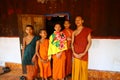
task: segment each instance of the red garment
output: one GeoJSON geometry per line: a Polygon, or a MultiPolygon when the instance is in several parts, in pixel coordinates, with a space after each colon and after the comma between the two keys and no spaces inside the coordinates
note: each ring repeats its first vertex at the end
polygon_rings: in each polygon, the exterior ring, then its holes
{"type": "MultiPolygon", "coordinates": [[[[84,27],[80,33],[74,37],[74,45],[73,43],[75,53],[79,54],[84,52],[86,48],[88,43],[87,38],[89,34],[89,32],[90,34],[92,30],[90,28],[84,27]]],[[[82,58],[81,60],[88,61],[88,51],[82,58]]]]}
{"type": "Polygon", "coordinates": [[[67,45],[68,49],[66,50],[65,51],[66,58],[65,67],[65,75],[67,76],[72,73],[72,52],[71,45],[72,35],[73,31],[70,29],[64,29],[63,32],[66,36],[67,38],[71,38],[71,40],[67,40],[67,45]]]}

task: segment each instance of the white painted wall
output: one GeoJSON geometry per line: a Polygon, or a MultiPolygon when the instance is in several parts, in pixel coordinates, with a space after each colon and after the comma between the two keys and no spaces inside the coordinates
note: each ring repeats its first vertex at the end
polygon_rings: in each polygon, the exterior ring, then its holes
{"type": "Polygon", "coordinates": [[[103,70],[114,71],[120,71],[120,39],[93,39],[92,45],[89,51],[89,69],[103,70]]]}
{"type": "MultiPolygon", "coordinates": [[[[89,69],[103,70],[114,71],[119,71],[120,73],[120,39],[92,39],[92,45],[89,51],[89,69]]],[[[0,66],[4,66],[4,63],[7,62],[20,63],[21,65],[21,57],[19,39],[18,37],[14,38],[12,38],[0,37],[0,66]]]]}
{"type": "Polygon", "coordinates": [[[8,37],[0,37],[0,66],[5,66],[5,64],[3,63],[7,62],[20,63],[21,63],[21,58],[20,45],[19,38],[17,37],[12,38],[8,37]]]}

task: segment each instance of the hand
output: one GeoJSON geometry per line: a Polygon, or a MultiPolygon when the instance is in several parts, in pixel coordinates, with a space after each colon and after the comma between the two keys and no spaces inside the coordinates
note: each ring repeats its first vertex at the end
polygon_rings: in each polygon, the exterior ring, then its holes
{"type": "Polygon", "coordinates": [[[74,53],[72,54],[76,57],[74,58],[80,58],[80,55],[76,53],[74,53]]]}
{"type": "Polygon", "coordinates": [[[48,59],[46,60],[41,59],[40,61],[44,63],[47,63],[49,60],[48,59]]]}
{"type": "Polygon", "coordinates": [[[37,56],[33,56],[32,61],[34,63],[35,63],[37,56]]]}
{"type": "Polygon", "coordinates": [[[69,37],[67,37],[67,39],[68,41],[73,40],[69,37]]]}
{"type": "Polygon", "coordinates": [[[79,55],[79,59],[80,59],[86,54],[84,53],[80,53],[79,55]]]}
{"type": "Polygon", "coordinates": [[[59,58],[61,57],[62,52],[60,52],[56,54],[56,57],[59,58]]]}
{"type": "Polygon", "coordinates": [[[48,58],[47,60],[44,60],[44,64],[45,63],[49,62],[48,58]]]}

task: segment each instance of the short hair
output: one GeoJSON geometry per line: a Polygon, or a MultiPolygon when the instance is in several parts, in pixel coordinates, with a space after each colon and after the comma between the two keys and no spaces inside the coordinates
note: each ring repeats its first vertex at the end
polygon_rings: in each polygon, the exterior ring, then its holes
{"type": "Polygon", "coordinates": [[[76,19],[78,17],[82,19],[83,21],[83,18],[82,17],[78,15],[77,17],[76,15],[76,19]]]}
{"type": "Polygon", "coordinates": [[[34,29],[35,28],[31,25],[26,25],[26,27],[30,27],[33,31],[34,29]]]}
{"type": "Polygon", "coordinates": [[[65,20],[64,22],[65,24],[65,21],[68,21],[70,23],[72,22],[70,20],[65,20]]]}
{"type": "Polygon", "coordinates": [[[54,24],[54,28],[56,24],[57,26],[57,24],[60,25],[61,28],[61,24],[58,22],[54,24]]]}
{"type": "Polygon", "coordinates": [[[45,29],[40,29],[39,32],[40,34],[42,31],[46,31],[47,33],[47,30],[45,29]]]}

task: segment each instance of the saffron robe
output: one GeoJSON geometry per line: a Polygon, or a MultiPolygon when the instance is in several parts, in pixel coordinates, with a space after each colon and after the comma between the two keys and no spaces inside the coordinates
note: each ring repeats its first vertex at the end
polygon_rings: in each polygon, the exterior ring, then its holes
{"type": "Polygon", "coordinates": [[[67,50],[67,46],[66,35],[65,37],[64,33],[60,32],[58,33],[53,33],[50,37],[49,41],[49,45],[48,56],[52,55],[53,61],[53,70],[52,68],[53,72],[53,79],[63,79],[65,76],[65,60],[66,58],[64,50],[67,50]],[[62,52],[61,56],[59,57],[61,58],[59,58],[55,55],[59,53],[60,52],[62,52]]]}
{"type": "MultiPolygon", "coordinates": [[[[72,70],[72,80],[88,80],[88,53],[87,51],[86,55],[85,55],[80,59],[75,58],[73,59],[72,70]]],[[[89,34],[90,32],[91,34],[91,29],[84,27],[80,33],[78,35],[74,36],[74,43],[73,44],[75,53],[79,54],[84,52],[84,50],[85,50],[88,43],[87,38],[89,34]]]]}
{"type": "MultiPolygon", "coordinates": [[[[90,28],[84,27],[80,33],[78,35],[74,36],[74,43],[73,44],[75,53],[79,54],[84,52],[88,43],[87,38],[89,34],[89,32],[90,34],[92,30],[90,28]]],[[[88,61],[88,52],[86,52],[86,53],[81,59],[81,60],[88,61]]]]}
{"type": "MultiPolygon", "coordinates": [[[[45,78],[52,76],[51,75],[51,70],[50,61],[46,62],[41,62],[38,58],[38,63],[40,70],[40,77],[45,78]]],[[[40,43],[39,54],[42,60],[47,60],[48,58],[48,49],[49,41],[50,40],[46,39],[44,41],[40,43]]]]}

